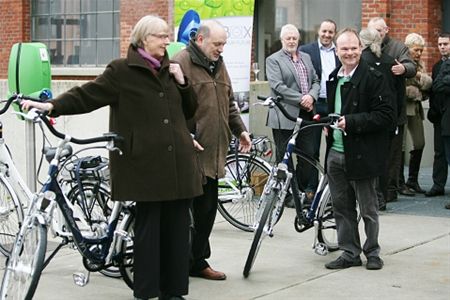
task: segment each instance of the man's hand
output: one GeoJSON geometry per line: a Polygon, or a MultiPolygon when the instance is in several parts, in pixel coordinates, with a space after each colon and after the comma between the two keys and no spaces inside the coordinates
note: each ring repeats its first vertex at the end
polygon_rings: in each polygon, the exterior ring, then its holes
{"type": "Polygon", "coordinates": [[[245,131],[243,131],[240,136],[239,139],[239,151],[244,153],[248,153],[251,149],[252,144],[251,141],[249,133],[245,131]]]}
{"type": "Polygon", "coordinates": [[[395,58],[396,65],[392,66],[391,70],[394,75],[401,75],[405,73],[406,71],[406,69],[403,64],[402,64],[396,59],[395,58]]]}
{"type": "Polygon", "coordinates": [[[338,121],[338,124],[337,124],[339,128],[343,129],[345,132],[346,127],[346,123],[345,116],[341,116],[338,121]]]}
{"type": "Polygon", "coordinates": [[[314,100],[312,96],[308,94],[307,95],[303,95],[300,102],[300,106],[302,106],[307,112],[312,111],[313,107],[314,100]]]}
{"type": "Polygon", "coordinates": [[[194,139],[193,138],[193,142],[194,148],[198,151],[203,151],[204,149],[200,143],[199,143],[194,139]]]}

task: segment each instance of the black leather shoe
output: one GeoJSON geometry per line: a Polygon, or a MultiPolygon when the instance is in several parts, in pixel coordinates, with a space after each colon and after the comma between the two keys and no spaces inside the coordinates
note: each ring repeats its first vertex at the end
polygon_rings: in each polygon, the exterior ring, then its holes
{"type": "Polygon", "coordinates": [[[177,296],[163,295],[157,298],[160,300],[185,300],[185,298],[181,296],[177,296]]]}
{"type": "Polygon", "coordinates": [[[366,267],[366,269],[371,270],[377,270],[382,269],[382,268],[384,264],[383,260],[380,257],[376,256],[370,256],[372,257],[368,257],[366,267]]]}
{"type": "Polygon", "coordinates": [[[428,197],[432,197],[444,195],[444,190],[440,190],[434,189],[433,188],[424,194],[426,195],[424,196],[428,197]]]}
{"type": "Polygon", "coordinates": [[[352,261],[345,259],[341,256],[337,258],[337,259],[326,264],[325,265],[326,268],[329,269],[345,269],[351,267],[357,266],[361,266],[362,264],[362,262],[360,258],[359,257],[356,259],[352,261]]]}

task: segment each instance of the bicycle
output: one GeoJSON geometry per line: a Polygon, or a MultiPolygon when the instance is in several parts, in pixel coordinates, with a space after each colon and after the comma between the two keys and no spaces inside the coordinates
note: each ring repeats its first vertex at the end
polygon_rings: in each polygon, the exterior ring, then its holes
{"type": "MultiPolygon", "coordinates": [[[[14,241],[16,235],[22,223],[24,215],[24,208],[32,197],[32,193],[18,171],[12,158],[8,147],[3,136],[3,125],[0,121],[0,252],[7,257],[10,254],[14,241]]],[[[16,99],[16,95],[12,95],[6,102],[6,104],[0,111],[0,116],[7,111],[12,101],[16,99]]]]}
{"type": "MultiPolygon", "coordinates": [[[[225,174],[224,178],[219,179],[219,186],[218,209],[221,214],[229,223],[237,228],[247,232],[254,232],[255,214],[258,208],[258,204],[265,184],[270,174],[272,167],[263,157],[272,156],[271,144],[270,140],[265,136],[252,138],[252,151],[249,153],[238,153],[234,139],[230,144],[230,154],[226,157],[225,174]]],[[[316,169],[319,174],[323,175],[324,170],[319,161],[303,153],[296,152],[297,159],[302,160],[316,169]]],[[[281,217],[283,208],[278,216],[281,217]]]]}
{"type": "MultiPolygon", "coordinates": [[[[90,225],[85,221],[80,207],[72,204],[63,192],[58,177],[60,169],[60,162],[65,154],[64,149],[68,143],[83,145],[102,142],[106,143],[105,148],[110,151],[120,151],[114,144],[122,139],[112,132],[99,137],[87,139],[76,139],[57,131],[43,114],[33,109],[26,114],[26,118],[45,124],[51,133],[61,139],[52,158],[48,171],[48,178],[39,192],[35,194],[30,202],[22,225],[16,237],[12,251],[8,258],[2,282],[0,294],[1,299],[17,297],[19,299],[31,299],[37,287],[41,272],[62,246],[71,243],[78,251],[82,257],[84,266],[89,272],[103,270],[112,266],[118,267],[126,283],[132,288],[133,271],[132,267],[133,257],[133,242],[134,204],[130,202],[114,202],[111,213],[105,221],[96,222],[90,225]],[[61,243],[44,262],[47,240],[47,232],[50,228],[54,235],[62,239],[61,243]]],[[[79,276],[74,276],[74,280],[80,285],[88,284],[89,278],[89,273],[87,277],[79,276]]]]}
{"type": "Polygon", "coordinates": [[[238,153],[239,139],[233,139],[229,148],[229,154],[226,158],[225,171],[225,176],[218,181],[219,192],[218,201],[218,210],[224,218],[232,225],[239,229],[251,232],[258,201],[261,196],[263,188],[269,176],[271,167],[269,163],[260,157],[266,157],[271,155],[270,141],[266,136],[252,137],[252,147],[250,153],[238,153]]]}
{"type": "MultiPolygon", "coordinates": [[[[24,209],[26,209],[28,202],[32,197],[32,193],[23,179],[18,172],[12,158],[9,150],[2,133],[3,125],[0,121],[0,251],[4,256],[9,256],[16,235],[22,223],[24,215],[24,209]]],[[[103,206],[109,201],[109,187],[107,183],[108,177],[107,162],[103,161],[98,172],[94,173],[85,166],[86,158],[78,158],[79,151],[73,154],[71,148],[67,148],[71,155],[67,159],[65,163],[68,166],[73,165],[72,170],[67,170],[66,176],[61,179],[61,184],[69,186],[65,190],[71,202],[81,205],[81,200],[75,200],[85,194],[84,200],[91,203],[91,207],[99,203],[103,206]],[[83,163],[77,169],[74,165],[74,158],[83,163]],[[85,174],[77,180],[78,173],[85,174]],[[82,184],[84,189],[79,189],[82,184]],[[79,192],[83,190],[83,195],[79,192]]],[[[7,100],[0,102],[7,102],[0,111],[0,115],[6,112],[15,99],[20,95],[14,94],[7,100]]],[[[55,150],[51,148],[44,147],[42,154],[55,150]]],[[[92,219],[92,215],[86,214],[86,218],[92,219]]],[[[28,97],[21,95],[22,99],[30,99],[28,97]]],[[[110,276],[115,274],[104,274],[110,276]]],[[[113,277],[117,277],[116,273],[113,277]]]]}
{"type": "Polygon", "coordinates": [[[333,214],[331,198],[326,176],[321,176],[317,189],[310,205],[306,204],[306,193],[300,192],[297,183],[293,161],[292,154],[298,154],[299,149],[295,149],[295,141],[298,134],[305,128],[313,126],[332,126],[336,128],[335,124],[340,115],[332,114],[325,118],[312,121],[308,121],[290,116],[280,103],[280,97],[275,98],[271,97],[262,97],[258,96],[258,99],[265,101],[260,104],[272,108],[276,105],[283,114],[289,119],[295,122],[295,126],[291,137],[286,148],[283,160],[277,165],[273,166],[270,174],[258,203],[258,208],[255,217],[255,221],[253,225],[254,231],[254,237],[244,266],[243,275],[247,279],[255,260],[263,238],[267,236],[273,237],[273,231],[275,225],[281,216],[286,196],[290,190],[294,200],[296,215],[294,222],[295,229],[299,232],[315,227],[315,238],[313,244],[313,248],[318,255],[325,255],[330,251],[338,250],[336,227],[333,214]]]}

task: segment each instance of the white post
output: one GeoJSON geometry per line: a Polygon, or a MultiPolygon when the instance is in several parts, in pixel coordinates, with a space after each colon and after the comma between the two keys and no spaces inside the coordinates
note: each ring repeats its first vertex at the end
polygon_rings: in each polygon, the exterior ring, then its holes
{"type": "Polygon", "coordinates": [[[32,193],[36,192],[36,156],[35,143],[36,139],[35,132],[35,127],[34,122],[25,120],[25,136],[26,158],[26,182],[29,188],[32,193]]]}

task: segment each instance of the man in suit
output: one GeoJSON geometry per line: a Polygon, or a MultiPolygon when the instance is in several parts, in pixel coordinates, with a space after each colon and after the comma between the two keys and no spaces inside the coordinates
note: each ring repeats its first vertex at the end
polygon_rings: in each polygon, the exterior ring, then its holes
{"type": "MultiPolygon", "coordinates": [[[[310,55],[315,71],[320,81],[320,87],[319,96],[315,104],[315,112],[325,117],[328,114],[326,86],[329,75],[335,68],[340,66],[341,64],[335,52],[335,45],[333,41],[336,34],[337,27],[335,22],[331,19],[327,19],[322,22],[318,30],[318,40],[300,47],[300,50],[310,55]]],[[[322,128],[318,127],[311,130],[314,132],[314,158],[319,160],[322,128]]],[[[318,175],[316,171],[311,176],[311,189],[316,190],[318,183],[318,175]]]]}
{"type": "MultiPolygon", "coordinates": [[[[282,49],[269,56],[266,60],[266,73],[271,91],[272,96],[282,96],[281,103],[291,115],[300,117],[307,120],[311,120],[313,116],[314,104],[318,98],[320,86],[319,80],[314,69],[310,56],[306,53],[298,50],[300,38],[300,34],[297,28],[293,24],[288,24],[281,27],[280,38],[282,45],[282,49]]],[[[295,123],[287,119],[277,108],[269,109],[266,125],[272,129],[276,150],[276,157],[277,161],[281,161],[289,139],[292,134],[295,123]]],[[[311,188],[310,178],[314,168],[306,162],[299,160],[297,167],[297,179],[300,189],[308,193],[315,192],[311,188]]],[[[314,156],[314,132],[309,129],[305,129],[298,135],[296,143],[301,152],[310,156],[314,156]]]]}
{"type": "MultiPolygon", "coordinates": [[[[444,140],[450,136],[450,123],[448,120],[450,117],[450,94],[444,90],[450,85],[444,79],[445,68],[450,69],[450,67],[444,67],[449,65],[450,53],[450,33],[441,33],[438,38],[438,48],[442,58],[433,66],[432,73],[433,85],[432,92],[430,96],[430,107],[427,116],[429,120],[433,123],[434,131],[434,151],[433,172],[432,177],[433,181],[433,185],[430,190],[425,193],[426,197],[433,197],[445,194],[445,185],[447,181],[448,169],[447,160],[445,154],[445,145],[444,140]],[[447,121],[444,120],[446,115],[447,121]]],[[[450,203],[445,207],[450,209],[450,203]]],[[[449,74],[446,78],[450,78],[449,74]]]]}

